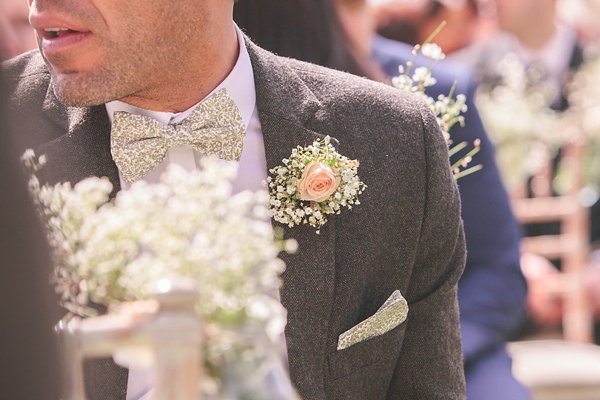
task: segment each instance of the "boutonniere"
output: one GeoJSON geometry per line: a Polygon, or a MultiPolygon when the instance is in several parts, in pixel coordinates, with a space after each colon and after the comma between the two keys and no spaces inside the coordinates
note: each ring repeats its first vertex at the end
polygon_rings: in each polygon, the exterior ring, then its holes
{"type": "Polygon", "coordinates": [[[361,204],[357,197],[367,186],[358,178],[357,169],[360,163],[356,160],[351,160],[337,152],[330,142],[330,137],[326,136],[323,141],[317,140],[310,146],[293,149],[290,157],[282,160],[283,165],[278,166],[269,170],[270,175],[265,183],[268,185],[270,194],[269,207],[275,220],[291,227],[302,224],[308,224],[319,230],[327,221],[327,214],[339,214],[344,206],[351,210],[353,205],[361,204]]]}

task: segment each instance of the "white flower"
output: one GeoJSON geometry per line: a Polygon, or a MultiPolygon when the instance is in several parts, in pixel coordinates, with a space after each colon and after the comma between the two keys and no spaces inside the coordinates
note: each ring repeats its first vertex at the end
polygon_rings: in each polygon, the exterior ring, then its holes
{"type": "Polygon", "coordinates": [[[425,86],[430,86],[435,84],[436,82],[435,78],[432,78],[430,69],[426,67],[420,67],[416,68],[414,73],[413,78],[414,81],[419,82],[425,86]]]}
{"type": "Polygon", "coordinates": [[[413,80],[409,77],[405,75],[400,75],[400,76],[392,78],[392,84],[397,88],[403,90],[407,90],[407,88],[411,88],[413,84],[413,80]]]}
{"type": "Polygon", "coordinates": [[[348,182],[353,178],[354,174],[354,172],[350,169],[349,169],[342,172],[342,178],[343,182],[348,182]]]}
{"type": "Polygon", "coordinates": [[[424,44],[421,48],[421,52],[424,56],[436,61],[442,60],[445,56],[443,52],[442,51],[441,47],[434,43],[426,43],[428,44],[424,44]]]}

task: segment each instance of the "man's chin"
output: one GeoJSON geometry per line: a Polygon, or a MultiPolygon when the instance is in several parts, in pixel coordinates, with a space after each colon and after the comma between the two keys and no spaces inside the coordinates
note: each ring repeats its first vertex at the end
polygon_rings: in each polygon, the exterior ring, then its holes
{"type": "Polygon", "coordinates": [[[104,104],[117,98],[106,90],[112,86],[107,82],[101,82],[97,79],[87,79],[79,73],[61,73],[63,74],[52,73],[52,81],[54,93],[60,102],[69,107],[89,107],[104,104]]]}

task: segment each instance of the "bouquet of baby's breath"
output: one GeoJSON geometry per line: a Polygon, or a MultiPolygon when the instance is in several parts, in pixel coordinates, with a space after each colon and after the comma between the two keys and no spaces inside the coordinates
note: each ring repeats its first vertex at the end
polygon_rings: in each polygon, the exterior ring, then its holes
{"type": "MultiPolygon", "coordinates": [[[[438,82],[432,75],[432,71],[440,60],[446,58],[440,47],[431,41],[443,27],[446,23],[442,23],[422,45],[416,45],[413,49],[413,59],[404,66],[399,66],[399,76],[392,78],[392,84],[398,89],[414,93],[425,101],[433,112],[449,146],[449,157],[455,156],[469,145],[466,141],[454,145],[448,132],[457,123],[464,127],[464,117],[459,114],[467,111],[466,98],[462,93],[453,98],[455,85],[447,96],[441,94],[436,100],[425,93],[426,88],[434,85],[438,82]],[[427,65],[418,67],[413,70],[416,58],[420,53],[428,60],[427,65]]],[[[481,165],[474,166],[467,168],[473,157],[479,150],[480,141],[476,140],[473,144],[473,148],[465,154],[460,156],[458,160],[454,161],[452,167],[455,180],[481,169],[481,165]]]]}
{"type": "Polygon", "coordinates": [[[277,293],[284,264],[277,256],[281,250],[294,251],[295,242],[277,240],[271,226],[267,206],[268,196],[265,192],[232,194],[231,181],[235,176],[236,168],[207,158],[202,160],[203,171],[187,172],[177,166],[171,166],[158,184],[134,183],[129,190],[118,193],[114,201],[108,201],[112,186],[106,178],[89,178],[73,186],[68,183],[41,186],[34,173],[42,166],[36,163],[32,152],[26,152],[23,161],[31,173],[30,188],[45,221],[55,265],[53,281],[65,308],[79,315],[95,315],[95,309],[89,306],[91,302],[111,307],[122,302],[148,298],[156,283],[165,278],[189,278],[198,284],[200,296],[196,309],[203,321],[206,337],[205,361],[214,392],[245,393],[258,390],[253,377],[275,353],[267,338],[279,339],[285,325],[285,310],[272,294],[277,293]],[[224,375],[240,374],[237,382],[224,382],[224,375]]]}

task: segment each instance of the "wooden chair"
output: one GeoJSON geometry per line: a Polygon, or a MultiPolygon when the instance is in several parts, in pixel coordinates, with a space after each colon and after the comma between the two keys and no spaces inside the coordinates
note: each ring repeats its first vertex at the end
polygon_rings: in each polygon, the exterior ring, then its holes
{"type": "Polygon", "coordinates": [[[589,210],[580,204],[579,194],[583,186],[582,165],[584,143],[574,142],[564,146],[562,150],[562,159],[571,176],[572,184],[568,193],[562,196],[551,196],[552,170],[550,165],[534,177],[532,183],[534,197],[513,196],[513,210],[522,224],[552,222],[557,221],[561,222],[560,234],[524,238],[522,244],[522,252],[528,252],[552,259],[560,259],[564,275],[557,295],[561,296],[563,300],[564,317],[562,322],[564,339],[575,342],[590,343],[593,337],[593,317],[584,289],[583,274],[589,253],[589,210]]]}
{"type": "Polygon", "coordinates": [[[562,158],[568,169],[573,183],[568,193],[562,196],[551,196],[552,171],[550,165],[533,178],[532,186],[534,197],[513,196],[513,206],[516,216],[523,224],[560,221],[560,235],[529,237],[523,239],[522,250],[552,259],[560,259],[563,273],[555,294],[563,299],[563,340],[539,340],[515,342],[508,345],[513,361],[513,372],[516,378],[531,390],[535,400],[600,400],[600,346],[593,345],[593,317],[584,286],[583,275],[589,253],[589,210],[581,205],[579,194],[583,186],[582,167],[584,144],[575,142],[562,147],[562,158]]]}

